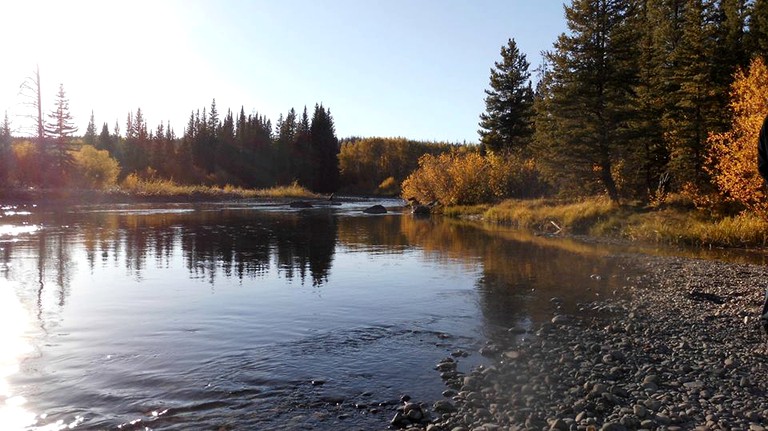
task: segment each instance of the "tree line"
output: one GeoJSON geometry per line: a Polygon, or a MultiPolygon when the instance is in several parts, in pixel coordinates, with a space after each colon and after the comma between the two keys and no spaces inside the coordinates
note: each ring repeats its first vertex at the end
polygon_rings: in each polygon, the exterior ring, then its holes
{"type": "MultiPolygon", "coordinates": [[[[128,113],[122,131],[118,122],[110,129],[107,123],[97,128],[93,112],[83,136],[76,136],[64,89],[61,85],[53,108],[44,122],[41,111],[30,117],[40,125],[37,136],[22,138],[12,136],[7,116],[0,128],[0,183],[7,187],[22,186],[104,188],[116,186],[121,178],[144,179],[170,179],[181,184],[230,185],[249,188],[260,188],[297,183],[316,192],[329,193],[341,190],[359,193],[399,194],[400,183],[417,165],[418,158],[423,154],[447,151],[456,145],[408,140],[401,138],[337,138],[331,110],[317,103],[311,115],[305,107],[301,113],[292,108],[274,122],[259,113],[246,114],[242,107],[237,115],[229,110],[221,117],[214,98],[210,106],[192,112],[182,135],[178,137],[171,125],[162,122],[153,129],[148,126],[141,108],[128,113]]],[[[35,107],[39,100],[39,73],[35,72],[29,86],[35,107]]]]}
{"type": "MultiPolygon", "coordinates": [[[[676,191],[700,199],[721,188],[715,176],[723,167],[714,168],[717,153],[712,136],[721,136],[733,127],[731,92],[737,71],[745,71],[752,59],[768,57],[768,0],[574,0],[563,8],[568,29],[555,40],[537,74],[536,86],[532,83],[530,65],[513,38],[508,40],[490,74],[490,86],[485,95],[486,110],[480,116],[480,146],[461,147],[409,141],[401,138],[354,138],[338,140],[330,110],[317,103],[312,113],[291,110],[274,123],[257,113],[220,114],[215,104],[192,113],[181,137],[166,123],[150,131],[140,109],[128,115],[122,136],[117,123],[111,131],[105,123],[98,135],[92,118],[81,142],[109,155],[119,163],[121,177],[131,173],[149,178],[156,176],[187,183],[263,187],[295,181],[318,192],[330,192],[345,188],[359,192],[396,193],[404,181],[403,195],[429,201],[442,199],[434,191],[463,188],[472,199],[452,190],[448,202],[460,203],[539,195],[578,196],[604,194],[614,200],[635,199],[653,203],[676,191]]],[[[35,158],[35,149],[50,160],[39,165],[67,168],[64,134],[38,127],[40,143],[12,146],[7,126],[0,129],[0,153],[12,153],[11,162],[22,165],[35,158]]],[[[46,181],[17,175],[14,181],[25,184],[46,181]]]]}
{"type": "Polygon", "coordinates": [[[768,0],[575,0],[563,7],[569,32],[561,34],[544,56],[535,89],[530,80],[529,63],[512,38],[501,50],[501,59],[491,71],[490,88],[486,92],[486,111],[479,117],[482,151],[502,152],[533,160],[542,177],[551,187],[550,192],[565,195],[607,194],[613,199],[657,199],[669,192],[683,192],[695,196],[706,195],[714,186],[706,165],[713,152],[709,135],[725,133],[731,126],[730,90],[736,71],[745,69],[753,58],[765,58],[768,54],[768,0]]]}

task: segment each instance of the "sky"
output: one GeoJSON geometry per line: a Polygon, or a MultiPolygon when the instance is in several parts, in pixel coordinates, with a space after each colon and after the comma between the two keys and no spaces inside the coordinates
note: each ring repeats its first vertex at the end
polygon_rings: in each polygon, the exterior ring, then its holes
{"type": "Polygon", "coordinates": [[[99,132],[105,122],[112,131],[116,123],[124,132],[127,114],[140,108],[151,130],[168,122],[180,136],[193,110],[209,108],[214,98],[221,118],[227,111],[264,114],[274,124],[281,113],[307,108],[310,116],[317,102],[331,110],[338,138],[356,136],[404,137],[421,141],[476,142],[479,116],[485,109],[484,90],[489,88],[490,71],[508,39],[513,38],[530,63],[532,76],[541,62],[541,51],[550,50],[558,35],[566,31],[562,0],[125,0],[95,1],[71,0],[4,0],[0,6],[0,40],[4,40],[0,68],[0,114],[7,113],[15,136],[32,135],[34,128],[26,98],[18,89],[39,66],[43,112],[52,111],[59,84],[63,84],[78,133],[84,133],[92,112],[99,132]]]}

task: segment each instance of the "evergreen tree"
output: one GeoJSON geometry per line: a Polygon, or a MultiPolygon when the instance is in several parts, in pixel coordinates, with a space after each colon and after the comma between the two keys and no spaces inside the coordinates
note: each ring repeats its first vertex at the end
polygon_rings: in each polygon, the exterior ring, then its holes
{"type": "Polygon", "coordinates": [[[112,135],[110,135],[109,129],[107,123],[105,122],[102,127],[101,131],[98,137],[95,147],[100,150],[104,150],[109,151],[110,155],[114,157],[115,151],[112,135]]]}
{"type": "Polygon", "coordinates": [[[665,140],[670,156],[668,169],[672,177],[673,184],[678,188],[688,185],[700,187],[709,182],[702,168],[706,151],[706,141],[709,131],[721,131],[727,109],[712,82],[713,62],[717,62],[714,56],[714,35],[713,10],[707,7],[702,0],[686,0],[682,15],[682,30],[679,41],[670,54],[668,62],[672,65],[669,75],[673,87],[670,94],[674,102],[663,115],[663,127],[665,134],[665,140]]]}
{"type": "Polygon", "coordinates": [[[551,181],[560,185],[561,190],[594,189],[599,186],[613,200],[619,200],[617,169],[627,151],[624,139],[631,89],[634,83],[628,70],[626,57],[630,55],[622,37],[631,5],[628,0],[576,0],[565,8],[567,23],[570,33],[560,35],[552,51],[545,54],[548,67],[540,87],[540,102],[538,106],[536,149],[544,171],[551,181]]]}
{"type": "Polygon", "coordinates": [[[150,135],[140,107],[134,115],[131,111],[128,115],[126,123],[126,135],[123,142],[122,157],[120,164],[126,173],[139,172],[145,171],[149,164],[149,157],[150,135]]]}
{"type": "Polygon", "coordinates": [[[755,0],[747,7],[748,21],[749,24],[747,33],[745,36],[747,50],[749,56],[758,56],[764,60],[768,60],[768,0],[755,0]]]}
{"type": "Polygon", "coordinates": [[[276,138],[274,144],[274,163],[273,165],[274,169],[273,176],[278,184],[285,184],[289,183],[295,170],[294,167],[296,161],[292,156],[291,151],[295,141],[297,132],[297,115],[295,109],[291,108],[285,117],[280,117],[276,126],[276,138]]]}
{"type": "Polygon", "coordinates": [[[57,175],[49,180],[49,184],[54,185],[62,185],[66,184],[68,176],[68,170],[73,165],[73,160],[69,150],[71,136],[77,131],[77,127],[75,127],[69,109],[69,103],[62,83],[59,88],[54,104],[54,109],[48,115],[48,120],[44,127],[47,139],[48,137],[52,146],[48,153],[51,159],[52,167],[51,173],[57,175]]]}
{"type": "Polygon", "coordinates": [[[637,179],[638,186],[647,197],[661,197],[667,190],[667,167],[669,156],[667,148],[664,144],[664,132],[662,126],[662,117],[673,103],[670,96],[673,91],[671,87],[671,72],[668,66],[669,51],[673,45],[678,24],[675,20],[676,10],[674,3],[680,0],[647,0],[639,2],[635,20],[639,61],[636,84],[633,89],[631,103],[633,107],[632,118],[627,124],[629,144],[642,153],[637,165],[640,170],[637,179]]]}
{"type": "Polygon", "coordinates": [[[297,181],[301,184],[308,187],[311,183],[311,130],[310,121],[307,109],[305,105],[303,111],[301,118],[298,122],[297,126],[296,135],[291,153],[291,156],[294,161],[291,179],[297,181]]]}
{"type": "Polygon", "coordinates": [[[6,187],[10,176],[10,170],[11,166],[10,164],[12,149],[11,150],[12,138],[7,112],[6,111],[2,125],[0,125],[0,188],[6,187]]]}
{"type": "Polygon", "coordinates": [[[497,151],[512,149],[520,150],[528,145],[532,132],[533,101],[534,97],[530,79],[529,65],[525,55],[519,51],[514,39],[509,39],[507,45],[501,48],[502,62],[496,62],[490,73],[490,89],[485,90],[486,112],[480,115],[479,131],[481,143],[486,150],[497,151]]]}
{"type": "Polygon", "coordinates": [[[85,133],[83,137],[83,142],[87,145],[96,146],[97,137],[93,111],[92,111],[88,125],[85,133]]]}
{"type": "Polygon", "coordinates": [[[312,167],[312,189],[318,192],[322,192],[326,193],[335,192],[339,184],[339,167],[338,163],[339,143],[335,133],[335,128],[330,110],[326,110],[321,104],[315,106],[310,126],[310,138],[312,167]]]}

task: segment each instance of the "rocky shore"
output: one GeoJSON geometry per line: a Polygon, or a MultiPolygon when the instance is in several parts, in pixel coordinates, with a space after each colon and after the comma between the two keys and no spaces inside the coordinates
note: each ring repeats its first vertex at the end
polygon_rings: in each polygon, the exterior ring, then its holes
{"type": "Polygon", "coordinates": [[[642,275],[627,277],[623,294],[578,306],[578,313],[561,314],[559,298],[552,298],[553,320],[532,329],[512,328],[482,352],[493,357],[490,365],[463,371],[460,358],[448,357],[435,366],[447,386],[444,399],[429,404],[406,401],[392,420],[391,428],[437,431],[553,430],[761,430],[768,426],[768,337],[761,331],[757,317],[768,280],[765,267],[681,258],[634,256],[624,259],[642,275]]]}

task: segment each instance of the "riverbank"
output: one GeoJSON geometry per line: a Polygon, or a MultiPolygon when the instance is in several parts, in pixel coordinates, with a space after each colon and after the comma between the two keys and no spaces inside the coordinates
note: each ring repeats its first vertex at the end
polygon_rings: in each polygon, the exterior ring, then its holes
{"type": "Polygon", "coordinates": [[[447,207],[443,209],[444,214],[450,217],[474,219],[489,223],[505,225],[549,235],[584,235],[596,238],[616,239],[673,245],[705,247],[751,248],[768,246],[768,221],[752,212],[733,215],[721,214],[697,209],[690,201],[678,196],[670,199],[662,205],[653,206],[618,204],[602,197],[590,198],[574,201],[561,201],[552,199],[510,200],[494,205],[485,205],[466,207],[447,207]]]}
{"type": "Polygon", "coordinates": [[[461,365],[448,358],[438,368],[455,372],[442,373],[450,396],[432,405],[434,421],[423,428],[430,430],[700,430],[763,430],[768,422],[768,353],[766,336],[760,330],[757,317],[768,278],[765,267],[681,258],[638,256],[616,256],[617,263],[627,267],[627,273],[640,275],[628,277],[622,294],[579,305],[577,315],[559,315],[559,299],[552,298],[553,321],[531,331],[515,328],[495,341],[497,354],[490,365],[462,373],[461,365]]]}
{"type": "Polygon", "coordinates": [[[106,190],[18,188],[0,190],[0,202],[4,205],[27,205],[50,206],[116,204],[131,203],[181,203],[220,202],[240,200],[281,199],[327,200],[326,196],[319,195],[297,185],[281,186],[263,189],[245,189],[230,187],[181,186],[162,182],[140,182],[129,188],[106,190]]]}

